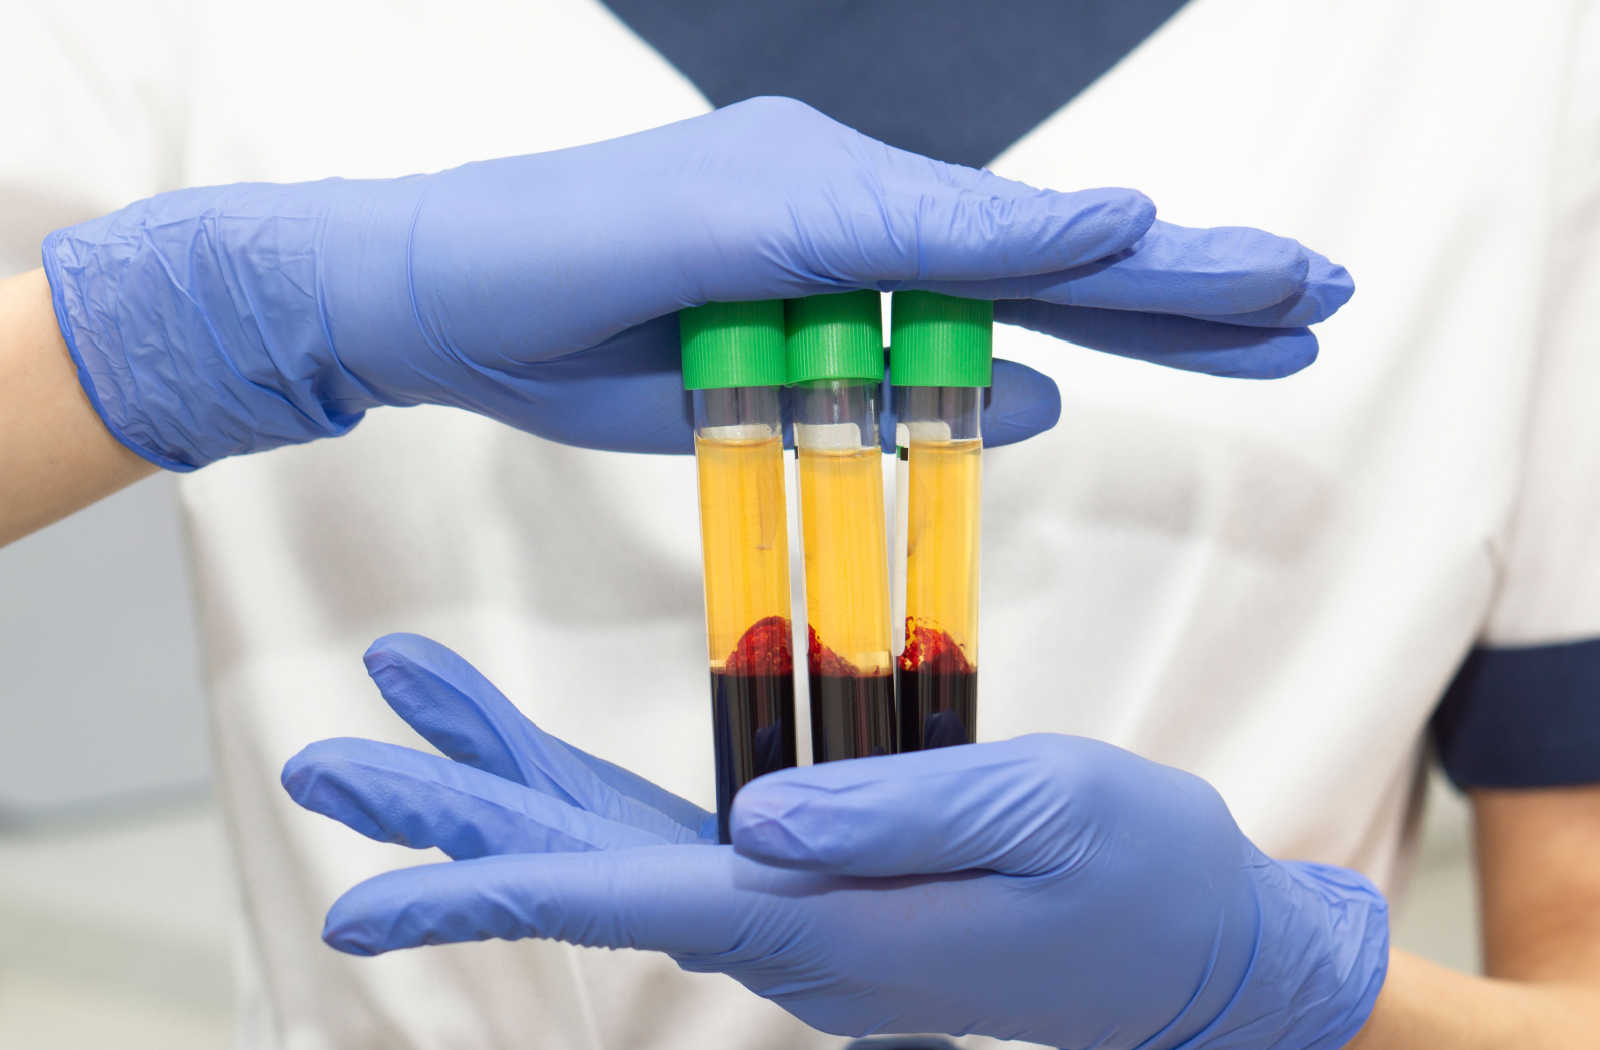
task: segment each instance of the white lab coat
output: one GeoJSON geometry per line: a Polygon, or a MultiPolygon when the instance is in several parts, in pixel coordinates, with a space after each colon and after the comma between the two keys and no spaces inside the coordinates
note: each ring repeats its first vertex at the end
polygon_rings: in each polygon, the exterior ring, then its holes
{"type": "MultiPolygon", "coordinates": [[[[986,458],[981,738],[1044,730],[1097,736],[1210,778],[1256,843],[1275,855],[1353,865],[1392,891],[1404,881],[1428,714],[1473,642],[1525,643],[1600,635],[1600,535],[1598,475],[1600,184],[1600,26],[1587,4],[1539,0],[1512,8],[1421,0],[1195,0],[1096,84],[996,159],[996,172],[1047,186],[1133,185],[1147,191],[1173,222],[1256,225],[1300,238],[1351,268],[1359,294],[1321,333],[1321,361],[1280,383],[1237,382],[1160,370],[1002,328],[995,350],[1051,373],[1063,391],[1063,421],[1051,434],[986,458]]],[[[277,784],[281,763],[311,739],[359,734],[422,747],[365,680],[359,654],[382,632],[418,630],[459,649],[548,730],[710,806],[712,772],[692,463],[561,448],[462,412],[376,410],[348,437],[221,463],[184,478],[181,490],[198,588],[218,781],[242,881],[243,1047],[287,1050],[500,1047],[684,1050],[839,1046],[723,977],[683,974],[666,958],[534,942],[453,946],[358,960],[326,950],[317,937],[327,904],[360,877],[438,858],[374,843],[293,806],[277,784]]],[[[8,14],[0,76],[19,78],[0,162],[0,194],[68,223],[177,184],[398,174],[604,138],[705,111],[707,104],[678,73],[592,0],[197,5],[140,1],[27,7],[8,14]]]]}

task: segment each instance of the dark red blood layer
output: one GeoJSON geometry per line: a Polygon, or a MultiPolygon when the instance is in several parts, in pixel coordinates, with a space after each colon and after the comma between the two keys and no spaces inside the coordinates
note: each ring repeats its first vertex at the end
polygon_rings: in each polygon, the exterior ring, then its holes
{"type": "Polygon", "coordinates": [[[793,673],[793,665],[790,621],[785,617],[774,615],[758,620],[742,635],[726,662],[723,673],[731,675],[784,675],[793,673]]]}
{"type": "Polygon", "coordinates": [[[808,627],[808,669],[810,674],[843,677],[861,676],[861,672],[852,664],[834,651],[822,644],[814,628],[808,627]]]}
{"type": "Polygon", "coordinates": [[[942,674],[973,672],[973,667],[960,647],[950,635],[941,629],[918,624],[913,618],[907,618],[906,645],[899,658],[900,671],[929,671],[942,674]]]}

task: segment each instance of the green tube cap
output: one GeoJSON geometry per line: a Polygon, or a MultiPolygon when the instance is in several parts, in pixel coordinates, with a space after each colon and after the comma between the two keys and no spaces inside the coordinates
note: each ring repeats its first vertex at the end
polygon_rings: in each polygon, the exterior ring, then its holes
{"type": "Polygon", "coordinates": [[[682,361],[683,385],[686,390],[714,389],[751,386],[782,386],[788,381],[784,329],[784,303],[780,300],[710,303],[678,312],[682,361]]]}
{"type": "Polygon", "coordinates": [[[991,383],[993,302],[963,299],[925,291],[894,292],[891,305],[890,377],[894,386],[988,387],[991,383]]]}
{"type": "Polygon", "coordinates": [[[787,301],[785,308],[788,380],[791,384],[819,380],[857,379],[881,381],[884,372],[881,303],[879,292],[870,290],[814,296],[787,301]]]}

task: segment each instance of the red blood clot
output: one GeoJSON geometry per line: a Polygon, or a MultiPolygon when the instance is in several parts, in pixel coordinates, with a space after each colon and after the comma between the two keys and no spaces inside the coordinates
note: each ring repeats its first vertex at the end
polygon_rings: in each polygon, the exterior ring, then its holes
{"type": "Polygon", "coordinates": [[[899,669],[904,672],[925,671],[937,674],[971,674],[974,668],[960,647],[948,633],[939,628],[918,623],[915,619],[908,617],[906,628],[906,645],[899,658],[899,669]]]}
{"type": "Polygon", "coordinates": [[[792,673],[793,665],[790,621],[785,617],[774,615],[757,621],[743,633],[725,664],[723,673],[731,675],[786,675],[792,673]]]}
{"type": "Polygon", "coordinates": [[[908,616],[905,647],[897,662],[897,677],[901,750],[908,751],[974,742],[977,678],[973,664],[952,637],[940,628],[908,616]]]}
{"type": "Polygon", "coordinates": [[[830,648],[822,644],[816,630],[808,626],[808,669],[810,674],[834,677],[860,677],[861,671],[830,648]]]}

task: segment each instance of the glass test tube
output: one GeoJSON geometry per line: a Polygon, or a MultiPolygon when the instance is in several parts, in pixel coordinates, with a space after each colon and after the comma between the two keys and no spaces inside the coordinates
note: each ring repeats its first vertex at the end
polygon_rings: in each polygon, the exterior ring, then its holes
{"type": "Polygon", "coordinates": [[[884,367],[879,294],[870,291],[807,298],[788,303],[789,359],[802,532],[808,635],[808,661],[813,759],[818,762],[896,752],[897,748],[882,465],[877,412],[884,367]]]}
{"type": "Polygon", "coordinates": [[[981,486],[981,402],[990,380],[992,304],[925,293],[897,293],[893,299],[891,374],[897,405],[897,596],[904,613],[896,639],[896,671],[902,751],[974,742],[976,730],[981,486]]]}
{"type": "Polygon", "coordinates": [[[728,818],[735,793],[754,777],[796,764],[788,541],[783,469],[781,400],[784,372],[781,302],[713,304],[680,313],[686,387],[692,389],[713,723],[719,841],[729,842],[728,818]]]}

